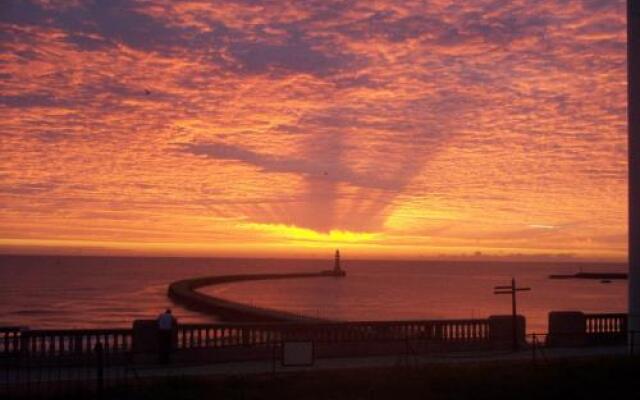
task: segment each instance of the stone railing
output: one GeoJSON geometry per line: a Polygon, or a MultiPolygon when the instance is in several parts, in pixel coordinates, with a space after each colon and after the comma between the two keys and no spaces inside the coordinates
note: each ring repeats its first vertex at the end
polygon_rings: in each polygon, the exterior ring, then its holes
{"type": "Polygon", "coordinates": [[[270,344],[279,344],[286,340],[306,340],[318,343],[346,343],[376,341],[394,341],[410,339],[422,339],[437,342],[460,343],[483,342],[490,341],[490,324],[489,319],[477,319],[475,320],[453,320],[431,321],[424,320],[404,321],[329,322],[325,323],[235,324],[188,324],[179,326],[176,344],[178,348],[215,348],[231,346],[252,346],[270,344]]]}
{"type": "MultiPolygon", "coordinates": [[[[450,349],[456,346],[480,347],[507,341],[511,336],[511,324],[505,324],[507,317],[493,317],[488,319],[336,322],[286,323],[236,323],[214,324],[179,324],[174,332],[173,347],[177,352],[204,349],[208,350],[267,347],[276,347],[287,341],[309,341],[319,345],[351,345],[355,344],[421,342],[450,349]]],[[[158,334],[155,320],[137,320],[131,329],[51,330],[33,330],[14,328],[0,328],[0,337],[2,344],[0,354],[8,355],[49,356],[91,354],[100,342],[106,354],[143,353],[152,354],[158,350],[158,334]]],[[[524,318],[519,316],[523,327],[524,318]]]]}
{"type": "Polygon", "coordinates": [[[561,312],[551,312],[549,315],[549,330],[547,340],[547,344],[551,346],[577,346],[603,344],[625,344],[627,339],[627,314],[617,313],[586,314],[581,312],[573,311],[565,311],[561,312]]]}
{"type": "Polygon", "coordinates": [[[101,343],[106,353],[124,353],[132,349],[132,329],[101,329],[41,330],[31,330],[24,328],[0,328],[0,340],[2,344],[0,348],[0,354],[14,354],[18,353],[41,356],[54,356],[74,354],[88,354],[92,353],[97,343],[101,343]]]}
{"type": "Polygon", "coordinates": [[[20,341],[21,335],[25,328],[19,327],[0,327],[0,354],[8,354],[17,352],[20,348],[20,341]]]}

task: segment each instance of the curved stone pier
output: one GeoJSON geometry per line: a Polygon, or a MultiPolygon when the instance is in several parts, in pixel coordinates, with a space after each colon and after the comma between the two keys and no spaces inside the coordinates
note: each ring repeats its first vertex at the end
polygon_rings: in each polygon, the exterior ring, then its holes
{"type": "Polygon", "coordinates": [[[331,272],[321,272],[319,273],[299,273],[232,275],[203,277],[183,280],[174,282],[168,287],[168,297],[175,302],[187,308],[213,315],[223,320],[230,321],[255,322],[326,322],[329,320],[301,315],[293,313],[248,305],[223,299],[198,292],[197,289],[207,286],[236,282],[262,280],[273,280],[299,278],[336,277],[331,272]]]}

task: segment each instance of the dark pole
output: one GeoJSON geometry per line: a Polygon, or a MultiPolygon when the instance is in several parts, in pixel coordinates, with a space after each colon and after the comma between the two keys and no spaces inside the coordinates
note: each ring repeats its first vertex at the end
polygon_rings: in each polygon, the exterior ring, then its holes
{"type": "Polygon", "coordinates": [[[516,301],[516,289],[515,278],[512,278],[511,286],[512,288],[512,324],[513,346],[513,350],[516,351],[518,350],[517,326],[517,322],[516,301]]]}
{"type": "Polygon", "coordinates": [[[628,68],[627,72],[628,86],[628,202],[628,261],[629,265],[628,294],[628,325],[629,337],[640,330],[640,182],[640,0],[627,0],[627,34],[628,68]]]}
{"type": "Polygon", "coordinates": [[[494,286],[494,294],[500,295],[503,294],[510,294],[512,303],[512,317],[511,321],[512,327],[512,346],[514,351],[517,351],[519,347],[518,338],[518,334],[516,300],[516,292],[521,291],[528,291],[532,289],[526,287],[518,288],[516,285],[515,278],[512,278],[511,285],[507,286],[494,286]]]}

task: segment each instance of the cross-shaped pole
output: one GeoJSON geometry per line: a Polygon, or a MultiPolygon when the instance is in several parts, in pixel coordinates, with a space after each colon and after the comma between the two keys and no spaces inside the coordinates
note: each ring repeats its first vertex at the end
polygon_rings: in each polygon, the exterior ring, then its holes
{"type": "Polygon", "coordinates": [[[515,278],[512,278],[510,286],[494,286],[494,294],[498,295],[501,294],[510,294],[512,297],[512,324],[513,346],[513,350],[516,351],[518,350],[517,323],[516,296],[517,291],[529,291],[532,289],[527,287],[520,288],[516,287],[515,278]]]}

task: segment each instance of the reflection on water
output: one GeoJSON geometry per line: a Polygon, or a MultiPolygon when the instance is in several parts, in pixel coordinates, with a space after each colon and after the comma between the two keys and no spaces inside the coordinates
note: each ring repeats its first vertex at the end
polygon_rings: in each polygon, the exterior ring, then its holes
{"type": "MultiPolygon", "coordinates": [[[[323,278],[246,282],[201,289],[233,300],[329,318],[352,320],[471,318],[511,312],[509,297],[493,295],[492,286],[508,284],[511,276],[515,276],[519,285],[530,286],[533,290],[519,295],[519,311],[526,316],[530,331],[545,331],[548,310],[582,310],[586,312],[625,312],[627,291],[626,281],[615,281],[605,285],[597,281],[575,280],[548,280],[548,274],[598,270],[625,271],[623,266],[597,266],[561,264],[493,263],[411,262],[350,261],[347,267],[349,275],[345,278],[323,278]]],[[[212,322],[213,318],[183,309],[171,303],[166,296],[167,285],[175,280],[199,276],[235,273],[317,271],[332,267],[332,260],[270,260],[146,258],[62,257],[28,257],[0,256],[0,325],[21,325],[43,328],[129,327],[135,318],[153,318],[166,307],[172,307],[181,322],[212,322]]]]}

